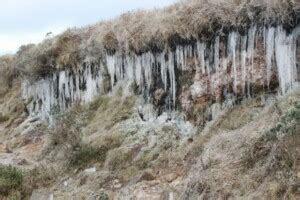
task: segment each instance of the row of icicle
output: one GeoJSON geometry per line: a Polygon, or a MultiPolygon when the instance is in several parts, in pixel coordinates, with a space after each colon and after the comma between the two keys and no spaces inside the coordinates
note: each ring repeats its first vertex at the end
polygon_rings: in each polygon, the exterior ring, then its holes
{"type": "MultiPolygon", "coordinates": [[[[141,55],[129,54],[131,55],[123,55],[117,52],[115,55],[106,55],[105,65],[95,67],[97,73],[93,74],[92,65],[89,65],[81,70],[80,74],[72,73],[68,70],[60,72],[31,84],[25,80],[23,84],[23,98],[31,101],[28,106],[29,112],[33,115],[49,116],[50,112],[54,106],[58,106],[60,110],[65,110],[70,105],[75,102],[90,102],[103,91],[100,91],[103,78],[103,68],[106,67],[110,77],[111,88],[114,88],[117,83],[121,81],[129,81],[134,82],[144,91],[149,92],[154,84],[154,71],[159,70],[160,76],[159,78],[163,84],[163,89],[169,94],[171,101],[171,107],[175,110],[177,98],[177,90],[179,86],[177,82],[177,70],[186,71],[195,70],[195,82],[197,76],[200,81],[206,77],[210,86],[209,90],[213,90],[227,83],[223,76],[227,71],[229,66],[231,66],[230,78],[232,79],[234,93],[241,93],[250,96],[250,86],[256,81],[254,77],[257,75],[257,66],[254,66],[256,57],[260,56],[264,57],[264,68],[265,74],[260,74],[264,79],[268,86],[271,80],[272,73],[276,70],[280,85],[280,93],[284,94],[292,89],[297,77],[296,41],[297,37],[300,33],[300,27],[296,28],[291,34],[287,34],[280,25],[279,27],[259,28],[252,26],[246,35],[241,35],[236,32],[231,32],[228,36],[226,46],[220,41],[221,37],[216,37],[211,45],[206,44],[199,41],[193,45],[178,46],[174,52],[167,50],[161,53],[154,53],[148,52],[141,55]],[[257,48],[257,37],[263,37],[264,55],[258,55],[257,48]],[[80,83],[86,86],[80,88],[80,83]]],[[[211,92],[206,90],[202,91],[211,92]]]]}

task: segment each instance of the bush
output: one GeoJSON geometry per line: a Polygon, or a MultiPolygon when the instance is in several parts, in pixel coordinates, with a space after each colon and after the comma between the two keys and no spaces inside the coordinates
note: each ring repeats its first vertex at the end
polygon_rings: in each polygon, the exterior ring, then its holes
{"type": "Polygon", "coordinates": [[[6,167],[7,166],[1,166],[0,169],[0,194],[6,196],[10,194],[10,193],[18,190],[21,189],[23,180],[23,177],[22,172],[15,168],[10,166],[6,167]]]}
{"type": "Polygon", "coordinates": [[[78,167],[82,168],[93,162],[102,163],[104,162],[106,158],[106,154],[108,150],[106,147],[101,147],[97,148],[86,145],[82,145],[73,155],[70,160],[70,166],[73,167],[78,167]]]}
{"type": "Polygon", "coordinates": [[[72,127],[68,126],[66,123],[62,122],[60,123],[58,123],[50,132],[50,145],[53,146],[65,145],[69,145],[74,149],[80,146],[80,142],[81,138],[80,139],[80,134],[77,130],[72,127]]]}
{"type": "Polygon", "coordinates": [[[81,128],[85,126],[88,118],[84,108],[82,106],[78,105],[74,105],[70,110],[64,113],[60,113],[53,117],[55,118],[55,122],[54,126],[49,129],[50,139],[50,146],[68,145],[72,147],[72,149],[75,149],[81,145],[81,128]]]}

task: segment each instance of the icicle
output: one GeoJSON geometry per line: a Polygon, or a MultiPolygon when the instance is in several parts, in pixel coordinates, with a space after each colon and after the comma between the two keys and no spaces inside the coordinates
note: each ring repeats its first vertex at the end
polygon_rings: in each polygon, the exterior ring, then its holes
{"type": "Polygon", "coordinates": [[[184,47],[180,46],[179,45],[176,49],[176,59],[177,67],[181,66],[181,70],[185,70],[185,58],[184,51],[184,47]]]}
{"type": "Polygon", "coordinates": [[[219,55],[220,47],[219,40],[219,36],[217,36],[215,40],[214,49],[214,60],[215,68],[218,74],[219,72],[219,67],[220,63],[219,58],[220,60],[219,55]]]}
{"type": "Polygon", "coordinates": [[[137,85],[141,87],[142,89],[143,87],[143,76],[142,72],[143,74],[142,67],[142,61],[140,56],[136,56],[135,70],[136,80],[137,85]]]}
{"type": "Polygon", "coordinates": [[[233,84],[233,89],[236,94],[237,92],[237,74],[236,57],[236,44],[237,34],[235,32],[231,32],[233,33],[230,33],[229,38],[229,51],[231,55],[232,59],[233,76],[234,79],[233,84]]]}
{"type": "Polygon", "coordinates": [[[111,80],[111,88],[115,87],[114,86],[115,80],[115,75],[116,71],[115,66],[115,60],[116,60],[115,56],[112,56],[106,55],[107,66],[108,72],[110,76],[111,80]]]}
{"type": "Polygon", "coordinates": [[[292,35],[287,36],[286,32],[284,31],[282,27],[278,27],[276,31],[275,42],[276,60],[278,71],[280,85],[281,89],[281,93],[284,94],[293,88],[293,85],[295,81],[296,75],[296,63],[295,52],[296,50],[294,45],[295,43],[294,36],[292,35]]]}
{"type": "Polygon", "coordinates": [[[247,38],[248,37],[244,36],[242,38],[242,44],[241,51],[242,49],[241,56],[241,60],[242,76],[242,80],[243,94],[245,94],[246,85],[247,81],[246,80],[247,76],[246,65],[247,54],[246,50],[247,46],[247,38]]]}
{"type": "Polygon", "coordinates": [[[145,81],[147,89],[149,90],[152,84],[152,66],[154,65],[155,59],[152,53],[148,52],[148,53],[142,55],[142,65],[144,70],[145,76],[145,81]]]}
{"type": "Polygon", "coordinates": [[[205,54],[206,45],[202,43],[198,42],[197,43],[197,49],[198,57],[200,61],[201,68],[202,74],[205,74],[206,73],[205,66],[205,57],[204,52],[205,54]]]}
{"type": "Polygon", "coordinates": [[[247,85],[248,97],[251,97],[250,90],[250,82],[253,81],[252,79],[254,75],[254,58],[255,50],[254,52],[255,41],[256,29],[257,29],[255,25],[254,27],[250,28],[248,32],[248,42],[247,47],[248,45],[247,53],[247,57],[250,63],[251,68],[250,75],[249,74],[249,70],[248,72],[247,81],[247,85]]]}
{"type": "Polygon", "coordinates": [[[126,65],[125,63],[126,69],[126,77],[129,81],[133,81],[135,80],[134,65],[135,67],[134,57],[129,55],[127,55],[125,61],[126,59],[126,65]]]}
{"type": "Polygon", "coordinates": [[[164,86],[164,90],[167,91],[167,86],[168,88],[167,81],[167,68],[165,58],[165,52],[164,52],[160,54],[159,58],[161,70],[161,78],[164,86]]]}
{"type": "Polygon", "coordinates": [[[170,80],[170,88],[172,99],[173,105],[173,109],[175,109],[176,105],[176,82],[175,71],[174,56],[172,52],[169,52],[168,57],[168,68],[170,80]]]}
{"type": "Polygon", "coordinates": [[[267,74],[267,79],[268,87],[269,87],[271,76],[272,64],[272,60],[274,53],[274,43],[275,29],[272,27],[267,30],[265,38],[266,45],[266,56],[267,74]]]}

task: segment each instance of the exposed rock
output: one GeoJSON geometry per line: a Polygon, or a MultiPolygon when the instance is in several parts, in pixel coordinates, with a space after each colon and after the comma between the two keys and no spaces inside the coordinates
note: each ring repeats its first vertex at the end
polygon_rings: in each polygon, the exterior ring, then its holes
{"type": "Polygon", "coordinates": [[[52,193],[48,191],[46,191],[34,190],[30,198],[30,200],[53,200],[54,198],[53,193],[52,193]]]}
{"type": "Polygon", "coordinates": [[[19,160],[17,164],[20,165],[28,165],[30,163],[25,159],[21,159],[20,162],[19,160]]]}
{"type": "Polygon", "coordinates": [[[95,173],[96,172],[96,168],[94,166],[93,168],[85,169],[85,172],[88,173],[95,173]]]}

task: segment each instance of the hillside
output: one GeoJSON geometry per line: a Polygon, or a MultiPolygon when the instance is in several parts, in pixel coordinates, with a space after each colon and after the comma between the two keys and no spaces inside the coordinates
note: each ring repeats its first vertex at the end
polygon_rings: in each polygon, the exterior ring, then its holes
{"type": "Polygon", "coordinates": [[[34,200],[55,199],[162,199],[298,199],[300,195],[300,75],[300,2],[291,0],[232,0],[228,1],[184,0],[166,8],[149,11],[141,10],[126,13],[114,19],[81,28],[72,28],[57,36],[45,39],[41,44],[23,45],[15,55],[0,56],[0,199],[30,199],[34,200]]]}

